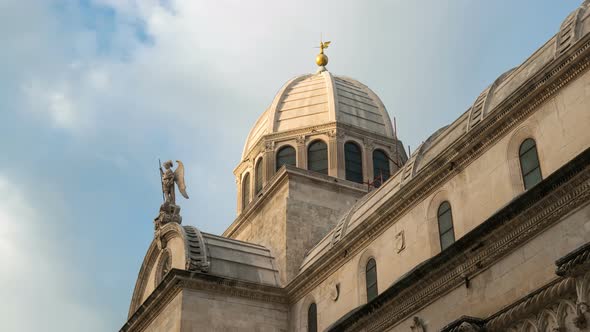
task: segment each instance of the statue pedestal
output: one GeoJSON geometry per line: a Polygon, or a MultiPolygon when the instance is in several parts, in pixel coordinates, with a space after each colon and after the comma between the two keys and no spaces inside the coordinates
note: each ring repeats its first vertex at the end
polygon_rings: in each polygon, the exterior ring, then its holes
{"type": "Polygon", "coordinates": [[[166,202],[160,206],[160,210],[158,216],[154,219],[155,229],[158,230],[162,226],[168,223],[173,222],[181,224],[182,218],[180,215],[180,210],[181,210],[180,206],[172,204],[166,202]]]}

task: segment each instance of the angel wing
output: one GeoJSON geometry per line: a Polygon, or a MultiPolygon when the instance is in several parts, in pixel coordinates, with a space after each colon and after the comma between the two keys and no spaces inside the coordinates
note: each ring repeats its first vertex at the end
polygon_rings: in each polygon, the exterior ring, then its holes
{"type": "Polygon", "coordinates": [[[189,199],[189,197],[187,193],[186,192],[186,186],[184,176],[184,166],[182,162],[178,160],[176,160],[176,161],[178,165],[175,171],[174,172],[174,180],[176,183],[180,192],[184,198],[189,199]]]}

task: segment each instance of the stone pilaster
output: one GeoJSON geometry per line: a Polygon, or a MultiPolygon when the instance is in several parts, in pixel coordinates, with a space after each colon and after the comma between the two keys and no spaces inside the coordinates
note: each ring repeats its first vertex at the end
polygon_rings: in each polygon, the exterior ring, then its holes
{"type": "Polygon", "coordinates": [[[338,149],[338,142],[336,133],[335,129],[328,132],[328,175],[335,177],[338,177],[338,154],[339,156],[338,149]]]}
{"type": "Polygon", "coordinates": [[[307,161],[306,140],[306,135],[302,135],[296,138],[296,165],[298,168],[307,169],[307,161]]]}
{"type": "Polygon", "coordinates": [[[275,161],[276,163],[274,152],[275,143],[270,141],[265,143],[264,161],[264,165],[263,169],[264,177],[263,175],[264,180],[263,185],[273,177],[275,173],[275,161]]]}

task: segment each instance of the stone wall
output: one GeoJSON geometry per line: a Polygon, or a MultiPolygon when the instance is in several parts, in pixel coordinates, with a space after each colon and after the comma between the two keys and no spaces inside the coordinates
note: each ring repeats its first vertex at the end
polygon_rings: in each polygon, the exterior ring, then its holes
{"type": "Polygon", "coordinates": [[[181,315],[183,303],[183,298],[182,293],[178,293],[164,308],[154,319],[148,326],[144,331],[147,332],[160,332],[164,331],[171,332],[181,332],[181,315]]]}
{"type": "MultiPolygon", "coordinates": [[[[181,323],[181,332],[213,331],[257,331],[262,332],[287,331],[288,308],[286,304],[281,304],[257,300],[235,297],[227,295],[184,289],[182,293],[182,318],[177,320],[181,323]]],[[[163,329],[159,331],[174,331],[163,329]]]]}
{"type": "MultiPolygon", "coordinates": [[[[259,202],[253,202],[256,206],[251,207],[250,215],[244,220],[242,226],[229,237],[240,240],[262,245],[271,250],[280,271],[281,283],[284,286],[297,275],[305,253],[310,249],[335,226],[339,216],[350,208],[364,192],[358,185],[340,184],[333,178],[303,170],[292,171],[288,169],[276,179],[277,187],[270,194],[266,193],[258,198],[259,202]],[[287,178],[281,182],[280,176],[287,178]]],[[[344,180],[337,180],[345,183],[349,182],[344,180]]]]}
{"type": "MultiPolygon", "coordinates": [[[[590,131],[586,128],[590,121],[590,72],[586,71],[541,105],[524,121],[507,132],[504,136],[470,164],[392,223],[390,227],[374,238],[364,250],[348,258],[347,262],[299,300],[293,308],[292,330],[301,330],[309,299],[314,299],[317,304],[319,329],[324,329],[351,310],[366,302],[364,279],[364,267],[369,258],[375,258],[377,262],[378,288],[380,293],[413,268],[440,252],[436,211],[442,201],[448,200],[451,204],[456,240],[472,230],[524,191],[518,161],[514,162],[514,151],[525,138],[531,137],[536,140],[543,179],[590,146],[590,131]],[[340,296],[336,303],[325,296],[335,283],[340,283],[340,296]],[[404,235],[405,248],[399,253],[394,240],[401,231],[404,235]]],[[[531,276],[526,269],[505,280],[508,293],[501,296],[511,300],[527,295],[527,291],[543,286],[552,279],[548,273],[531,276]],[[526,289],[513,288],[526,279],[526,289]]],[[[385,204],[391,195],[385,185],[367,204],[357,211],[350,224],[360,225],[380,207],[385,204]]],[[[569,249],[580,241],[578,237],[564,238],[569,249]]],[[[545,239],[558,244],[565,241],[558,232],[556,236],[545,239]]],[[[588,232],[588,225],[577,224],[577,228],[569,228],[568,232],[584,230],[588,232]]],[[[537,262],[540,269],[552,269],[550,262],[537,262]]],[[[442,318],[435,326],[456,318],[449,315],[442,318]]],[[[546,257],[550,260],[558,257],[556,252],[546,257]]],[[[523,258],[524,252],[514,254],[523,258]]],[[[442,306],[448,309],[450,301],[442,306]]],[[[437,305],[432,310],[441,310],[437,305]]],[[[541,260],[542,254],[534,259],[541,260]]]]}
{"type": "MultiPolygon", "coordinates": [[[[487,318],[557,279],[555,261],[582,245],[590,241],[590,204],[566,217],[557,224],[499,261],[490,268],[471,278],[469,282],[469,287],[461,286],[440,298],[388,331],[411,331],[411,327],[414,323],[413,317],[418,317],[428,331],[439,331],[448,324],[464,316],[487,318]]],[[[567,331],[578,331],[576,328],[567,331]]]]}

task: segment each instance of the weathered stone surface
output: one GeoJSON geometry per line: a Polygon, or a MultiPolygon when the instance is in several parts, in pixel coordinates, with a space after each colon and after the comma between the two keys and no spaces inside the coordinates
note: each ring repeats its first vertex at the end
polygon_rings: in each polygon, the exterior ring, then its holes
{"type": "MultiPolygon", "coordinates": [[[[285,108],[285,100],[296,109],[309,111],[314,97],[330,116],[340,94],[330,84],[343,84],[325,70],[318,77],[305,76],[288,83],[249,136],[241,162],[234,172],[238,189],[238,216],[222,237],[201,235],[212,248],[204,261],[211,262],[210,269],[198,270],[190,254],[202,256],[207,247],[190,242],[180,227],[159,236],[148,251],[137,284],[125,330],[213,330],[306,331],[310,304],[316,304],[318,330],[351,331],[552,331],[585,331],[589,330],[590,274],[585,245],[590,242],[590,129],[590,1],[586,1],[566,19],[556,35],[519,66],[504,73],[477,96],[469,110],[452,123],[433,133],[400,168],[392,164],[406,159],[395,137],[388,132],[371,132],[372,126],[335,117],[315,125],[313,114],[302,114],[301,120],[282,118],[286,113],[269,115],[285,108]],[[344,142],[353,141],[363,148],[363,181],[372,178],[371,152],[377,148],[387,150],[395,160],[391,161],[392,177],[377,190],[345,180],[344,142]],[[524,189],[519,147],[526,138],[535,140],[543,181],[528,190],[524,189]],[[307,171],[307,146],[318,138],[328,144],[328,176],[307,171]],[[450,204],[455,242],[442,252],[437,211],[443,201],[450,204]],[[276,170],[275,153],[287,143],[296,149],[296,166],[276,170]],[[367,303],[366,269],[368,261],[375,260],[378,296],[367,303]],[[255,175],[250,186],[243,186],[244,174],[252,173],[260,160],[263,188],[255,192],[255,175]],[[164,277],[157,272],[165,253],[172,257],[171,271],[164,277]],[[312,95],[305,85],[317,83],[336,93],[312,95]],[[249,188],[252,200],[243,204],[241,188],[249,188]],[[292,89],[302,89],[301,100],[290,100],[292,89]],[[180,326],[170,321],[169,316],[180,320],[180,326]]],[[[174,228],[170,222],[161,229],[174,228]]]]}

